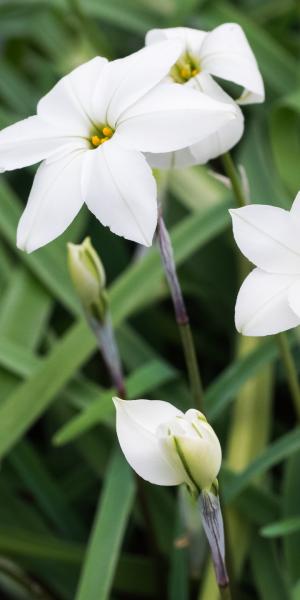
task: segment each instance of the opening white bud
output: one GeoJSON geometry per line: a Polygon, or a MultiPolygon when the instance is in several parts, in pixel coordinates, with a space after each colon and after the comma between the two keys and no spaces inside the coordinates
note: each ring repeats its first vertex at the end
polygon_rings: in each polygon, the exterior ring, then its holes
{"type": "Polygon", "coordinates": [[[168,402],[149,400],[124,401],[114,397],[117,414],[117,433],[120,445],[127,460],[134,470],[146,480],[159,485],[174,485],[185,483],[192,492],[198,493],[204,489],[211,489],[217,477],[221,464],[222,455],[219,441],[214,431],[202,413],[193,409],[188,410],[185,414],[168,402]]]}
{"type": "Polygon", "coordinates": [[[183,472],[185,477],[185,481],[188,486],[194,490],[199,491],[206,488],[210,489],[220,469],[222,455],[219,441],[214,431],[202,413],[195,409],[191,409],[181,416],[177,416],[170,421],[159,426],[157,432],[162,447],[168,455],[170,460],[174,461],[183,472]]]}
{"type": "Polygon", "coordinates": [[[106,310],[107,304],[107,300],[105,288],[106,280],[104,268],[99,256],[93,246],[88,236],[81,244],[77,244],[68,243],[68,264],[69,270],[73,283],[84,309],[93,317],[97,319],[103,320],[106,310]]]}

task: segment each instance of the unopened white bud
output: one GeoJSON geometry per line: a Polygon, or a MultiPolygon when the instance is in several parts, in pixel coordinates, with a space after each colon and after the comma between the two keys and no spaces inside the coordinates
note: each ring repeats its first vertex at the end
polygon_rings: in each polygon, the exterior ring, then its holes
{"type": "Polygon", "coordinates": [[[107,306],[107,299],[105,287],[106,282],[105,271],[99,256],[93,246],[88,236],[81,244],[68,244],[68,262],[69,270],[73,283],[83,307],[89,315],[97,319],[103,320],[104,318],[107,306]]]}

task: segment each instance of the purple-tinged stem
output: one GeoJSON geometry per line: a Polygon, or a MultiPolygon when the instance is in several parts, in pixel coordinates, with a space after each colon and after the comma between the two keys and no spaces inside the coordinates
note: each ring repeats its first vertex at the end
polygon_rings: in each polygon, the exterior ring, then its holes
{"type": "Polygon", "coordinates": [[[231,594],[229,584],[229,579],[226,567],[225,558],[225,552],[224,529],[222,514],[220,505],[219,496],[205,490],[203,490],[200,497],[200,508],[202,516],[203,527],[210,547],[212,559],[215,571],[217,583],[220,589],[221,597],[230,600],[231,594]]]}
{"type": "Polygon", "coordinates": [[[197,360],[195,347],[188,314],[177,274],[171,240],[169,234],[165,225],[161,210],[159,210],[157,233],[161,258],[165,274],[169,287],[174,307],[176,321],[178,325],[181,337],[189,379],[195,406],[202,411],[203,408],[203,392],[201,379],[197,360]]]}

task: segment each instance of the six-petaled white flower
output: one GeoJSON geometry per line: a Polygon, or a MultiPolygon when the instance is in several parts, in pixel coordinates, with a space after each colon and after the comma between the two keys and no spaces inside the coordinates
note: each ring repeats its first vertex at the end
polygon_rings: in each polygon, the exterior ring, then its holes
{"type": "Polygon", "coordinates": [[[146,44],[152,44],[168,39],[180,39],[184,45],[184,51],[173,66],[169,74],[169,79],[208,94],[215,99],[235,105],[238,116],[234,122],[220,125],[217,131],[196,143],[186,148],[173,153],[149,155],[148,159],[151,165],[159,168],[182,167],[194,164],[203,164],[227,151],[237,143],[242,135],[244,127],[244,121],[242,113],[230,96],[213,80],[212,75],[235,83],[245,88],[238,101],[241,105],[264,101],[264,88],[263,81],[254,56],[243,31],[238,24],[228,23],[219,26],[210,32],[181,27],[165,29],[155,29],[148,32],[146,36],[146,44]]]}
{"type": "Polygon", "coordinates": [[[182,43],[174,41],[166,41],[110,63],[104,58],[98,57],[79,67],[59,81],[55,87],[38,103],[37,114],[0,131],[0,170],[10,170],[30,165],[43,160],[37,172],[26,208],[18,226],[17,246],[30,252],[51,241],[63,232],[75,217],[84,202],[99,220],[117,234],[146,245],[151,244],[157,220],[156,185],[150,168],[142,152],[165,152],[181,148],[214,131],[223,123],[235,118],[235,113],[232,107],[179,86],[159,85],[182,52],[182,43]]]}
{"type": "Polygon", "coordinates": [[[192,491],[199,492],[203,489],[209,489],[217,477],[221,464],[221,448],[218,438],[202,413],[192,408],[184,413],[168,402],[156,400],[138,400],[126,401],[114,398],[116,409],[116,426],[118,439],[122,450],[129,464],[142,478],[154,484],[170,486],[186,483],[192,491]]]}
{"type": "Polygon", "coordinates": [[[298,193],[290,211],[267,205],[252,205],[230,211],[233,223],[233,231],[236,243],[247,258],[257,266],[248,276],[242,285],[237,298],[235,313],[235,320],[238,331],[245,335],[254,336],[261,336],[278,333],[296,326],[300,324],[300,193],[298,193]]]}

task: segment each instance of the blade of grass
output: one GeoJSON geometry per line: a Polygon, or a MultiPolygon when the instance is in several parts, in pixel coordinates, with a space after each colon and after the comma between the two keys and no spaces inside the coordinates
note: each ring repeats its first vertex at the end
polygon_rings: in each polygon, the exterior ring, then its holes
{"type": "MultiPolygon", "coordinates": [[[[115,390],[111,389],[104,393],[99,399],[88,406],[80,415],[75,417],[56,433],[53,440],[55,444],[60,446],[73,440],[84,433],[89,429],[102,421],[111,423],[114,412],[114,407],[112,403],[112,396],[115,390]]],[[[173,379],[176,375],[176,371],[158,361],[151,361],[138,369],[127,379],[126,386],[128,397],[133,399],[148,393],[153,393],[156,387],[173,379]]]]}
{"type": "Polygon", "coordinates": [[[105,600],[109,596],[122,541],[134,496],[135,487],[132,472],[118,449],[114,454],[106,477],[94,523],[75,599],[80,600],[93,600],[97,597],[105,600]]]}
{"type": "Polygon", "coordinates": [[[251,463],[241,474],[237,476],[235,480],[225,491],[224,498],[227,503],[231,502],[235,497],[243,491],[252,480],[291,455],[295,452],[300,449],[300,430],[297,428],[285,434],[272,443],[262,452],[260,456],[251,463]]]}
{"type": "Polygon", "coordinates": [[[263,527],[260,531],[261,535],[268,538],[274,538],[286,536],[300,531],[300,516],[298,517],[293,517],[286,519],[281,520],[267,525],[263,527]]]}

